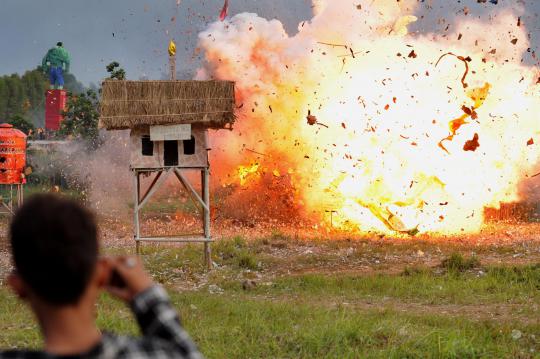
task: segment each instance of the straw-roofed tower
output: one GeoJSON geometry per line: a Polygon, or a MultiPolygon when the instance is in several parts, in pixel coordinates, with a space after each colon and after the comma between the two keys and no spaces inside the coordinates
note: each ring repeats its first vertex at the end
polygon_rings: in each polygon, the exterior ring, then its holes
{"type": "Polygon", "coordinates": [[[134,175],[134,236],[138,253],[140,242],[202,242],[205,246],[205,259],[209,269],[212,265],[210,254],[210,200],[208,151],[209,147],[207,129],[230,129],[235,119],[234,111],[235,107],[234,83],[225,81],[128,81],[108,80],[103,83],[101,103],[100,125],[108,130],[130,129],[131,152],[130,167],[134,175]],[[178,235],[170,236],[141,234],[139,219],[140,211],[168,176],[173,174],[203,211],[203,228],[201,234],[178,235]],[[183,173],[188,170],[201,171],[201,185],[200,194],[183,173]],[[141,177],[153,176],[149,185],[143,193],[141,177]]]}
{"type": "Polygon", "coordinates": [[[173,166],[190,167],[204,164],[208,147],[206,130],[210,128],[215,129],[230,128],[234,122],[234,83],[226,81],[126,81],[108,80],[103,82],[100,125],[108,130],[131,129],[131,168],[160,168],[173,166]]]}

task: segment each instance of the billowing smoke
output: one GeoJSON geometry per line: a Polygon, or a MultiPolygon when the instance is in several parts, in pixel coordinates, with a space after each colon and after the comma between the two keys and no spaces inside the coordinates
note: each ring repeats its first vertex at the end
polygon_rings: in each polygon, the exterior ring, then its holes
{"type": "Polygon", "coordinates": [[[523,63],[522,58],[529,50],[528,29],[521,23],[522,7],[497,7],[484,17],[469,17],[465,6],[450,28],[442,33],[411,33],[407,31],[415,21],[421,22],[417,12],[419,4],[416,0],[334,1],[317,0],[313,2],[314,18],[299,24],[298,33],[290,36],[278,20],[268,20],[251,13],[239,14],[226,21],[213,23],[199,35],[200,45],[205,50],[206,64],[198,73],[198,79],[212,78],[236,81],[239,119],[233,132],[222,131],[214,136],[213,169],[226,185],[235,185],[241,202],[243,193],[251,193],[250,205],[295,207],[305,217],[322,219],[327,211],[335,211],[340,227],[351,229],[409,232],[422,231],[453,233],[478,230],[482,224],[484,207],[519,199],[519,184],[532,172],[540,154],[540,138],[538,68],[523,63]],[[271,195],[260,195],[269,189],[269,178],[288,187],[287,197],[295,200],[282,205],[271,195]]]}
{"type": "Polygon", "coordinates": [[[80,147],[69,157],[69,165],[74,173],[88,184],[88,200],[97,212],[111,217],[124,218],[130,215],[131,211],[128,206],[132,197],[132,185],[131,176],[129,170],[129,138],[128,131],[115,131],[103,133],[104,139],[104,144],[94,152],[85,151],[83,146],[79,144],[80,147]]]}
{"type": "MultiPolygon", "coordinates": [[[[31,164],[36,167],[38,173],[53,180],[59,185],[64,185],[68,191],[76,191],[78,197],[84,198],[97,213],[106,217],[124,219],[129,218],[131,212],[129,205],[132,195],[132,183],[129,171],[129,162],[128,135],[127,131],[103,132],[103,145],[94,151],[88,149],[85,141],[70,141],[55,147],[44,153],[37,151],[32,151],[29,157],[31,164]]],[[[64,190],[59,187],[55,189],[53,185],[52,190],[64,190]]]]}

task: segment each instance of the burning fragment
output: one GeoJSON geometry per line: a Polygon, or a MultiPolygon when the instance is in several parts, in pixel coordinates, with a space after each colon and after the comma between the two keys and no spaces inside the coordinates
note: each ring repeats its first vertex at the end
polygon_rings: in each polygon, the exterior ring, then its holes
{"type": "Polygon", "coordinates": [[[370,210],[373,215],[377,218],[389,229],[393,231],[398,233],[407,234],[411,236],[415,236],[419,233],[418,226],[411,228],[407,228],[401,219],[393,213],[390,209],[386,208],[382,208],[378,206],[371,204],[363,204],[360,200],[359,202],[360,204],[370,210]]]}
{"type": "Polygon", "coordinates": [[[468,97],[475,102],[472,107],[462,106],[462,110],[464,114],[458,118],[453,120],[449,122],[450,135],[442,140],[438,143],[439,148],[440,148],[449,154],[449,152],[444,145],[443,142],[448,141],[452,141],[456,134],[459,129],[464,125],[468,123],[466,119],[470,117],[474,119],[478,117],[476,111],[474,110],[482,106],[488,94],[491,87],[490,83],[486,83],[483,87],[474,89],[468,92],[468,97]]]}
{"type": "Polygon", "coordinates": [[[475,133],[472,140],[467,141],[465,144],[463,148],[464,151],[470,151],[474,152],[480,146],[479,141],[479,135],[476,133],[475,133]]]}
{"type": "Polygon", "coordinates": [[[475,112],[474,108],[470,108],[464,105],[462,107],[462,111],[464,112],[473,119],[477,119],[478,117],[477,113],[475,112]]]}
{"type": "Polygon", "coordinates": [[[534,144],[534,142],[533,138],[530,138],[527,142],[527,146],[530,146],[534,144]]]}
{"type": "Polygon", "coordinates": [[[259,163],[253,163],[252,165],[248,166],[239,166],[237,171],[240,185],[243,186],[247,183],[249,178],[258,173],[260,165],[259,163]]]}

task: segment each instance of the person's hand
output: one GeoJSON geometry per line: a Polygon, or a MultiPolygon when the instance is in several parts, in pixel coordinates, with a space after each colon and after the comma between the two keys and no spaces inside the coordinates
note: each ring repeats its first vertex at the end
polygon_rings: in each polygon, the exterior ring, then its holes
{"type": "Polygon", "coordinates": [[[145,271],[141,261],[138,257],[132,256],[124,256],[120,257],[115,257],[108,260],[111,270],[109,283],[107,287],[108,292],[117,297],[127,302],[131,302],[135,296],[149,288],[154,284],[149,274],[145,271]]]}

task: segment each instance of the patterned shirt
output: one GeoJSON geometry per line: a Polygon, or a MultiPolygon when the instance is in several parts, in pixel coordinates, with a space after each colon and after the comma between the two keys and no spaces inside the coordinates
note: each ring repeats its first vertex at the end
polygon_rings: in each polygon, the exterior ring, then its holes
{"type": "Polygon", "coordinates": [[[202,359],[203,357],[187,333],[182,327],[177,313],[170,303],[164,288],[156,285],[137,295],[134,299],[131,306],[143,335],[141,338],[136,338],[103,333],[101,342],[89,351],[78,355],[60,356],[50,354],[43,351],[37,351],[23,350],[0,352],[0,359],[8,359],[45,358],[49,359],[86,358],[98,358],[102,359],[117,358],[133,358],[140,359],[153,358],[157,359],[168,358],[202,359]]]}

